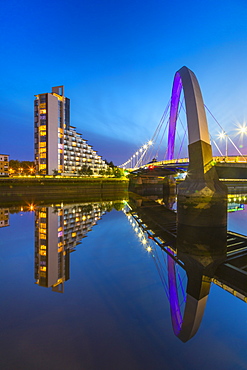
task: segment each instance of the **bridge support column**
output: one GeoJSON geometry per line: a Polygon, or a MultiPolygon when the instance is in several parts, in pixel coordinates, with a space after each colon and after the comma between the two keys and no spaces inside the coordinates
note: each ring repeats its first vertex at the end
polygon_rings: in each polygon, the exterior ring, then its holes
{"type": "Polygon", "coordinates": [[[178,186],[178,200],[177,215],[178,229],[180,225],[185,225],[195,227],[222,227],[226,231],[227,221],[227,187],[219,181],[215,168],[212,164],[211,145],[200,140],[199,141],[189,145],[189,151],[190,163],[187,176],[183,183],[178,186]]]}

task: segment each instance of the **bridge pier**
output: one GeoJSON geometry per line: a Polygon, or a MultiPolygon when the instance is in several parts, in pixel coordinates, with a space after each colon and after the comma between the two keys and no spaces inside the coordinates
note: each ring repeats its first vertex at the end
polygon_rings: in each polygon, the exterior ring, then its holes
{"type": "Polygon", "coordinates": [[[212,158],[211,145],[200,140],[197,142],[189,145],[189,149],[190,163],[187,176],[183,183],[178,186],[178,198],[177,219],[178,225],[186,225],[196,227],[223,227],[226,231],[227,221],[227,187],[219,181],[217,173],[215,168],[212,164],[212,158]]]}

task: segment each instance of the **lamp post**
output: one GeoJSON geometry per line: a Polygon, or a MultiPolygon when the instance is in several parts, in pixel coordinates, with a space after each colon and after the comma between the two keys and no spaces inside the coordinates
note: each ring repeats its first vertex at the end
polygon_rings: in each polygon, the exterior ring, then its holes
{"type": "Polygon", "coordinates": [[[226,148],[225,155],[227,158],[228,154],[228,136],[226,132],[224,131],[223,131],[218,135],[220,139],[225,139],[226,143],[226,148]]]}

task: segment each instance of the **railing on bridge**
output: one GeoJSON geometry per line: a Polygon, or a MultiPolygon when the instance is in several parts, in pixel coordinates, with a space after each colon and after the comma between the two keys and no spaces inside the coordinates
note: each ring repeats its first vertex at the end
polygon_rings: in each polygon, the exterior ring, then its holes
{"type": "MultiPolygon", "coordinates": [[[[214,162],[219,163],[246,163],[247,165],[247,156],[214,156],[213,159],[214,162]]],[[[146,167],[146,166],[150,165],[155,166],[159,166],[173,164],[182,164],[189,163],[189,158],[181,158],[179,159],[163,160],[161,161],[153,162],[140,166],[140,168],[146,167]]],[[[137,167],[133,168],[129,168],[128,170],[132,171],[137,169],[137,167]]]]}

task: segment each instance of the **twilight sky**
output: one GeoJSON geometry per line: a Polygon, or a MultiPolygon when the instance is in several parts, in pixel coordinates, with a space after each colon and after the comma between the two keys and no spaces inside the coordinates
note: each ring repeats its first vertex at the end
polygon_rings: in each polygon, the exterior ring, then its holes
{"type": "MultiPolygon", "coordinates": [[[[247,0],[202,0],[198,1],[134,0],[72,0],[68,1],[44,0],[37,2],[29,0],[9,0],[0,2],[0,25],[1,31],[0,54],[1,77],[0,90],[1,127],[0,132],[0,153],[9,154],[11,159],[33,160],[33,99],[35,94],[50,92],[52,86],[65,85],[65,95],[71,99],[71,123],[98,152],[102,157],[119,165],[124,162],[143,144],[151,138],[171,95],[172,82],[175,72],[185,65],[195,73],[199,81],[205,103],[227,132],[235,129],[237,123],[244,123],[247,117],[247,0]]],[[[213,122],[209,132],[217,131],[213,122]]]]}

